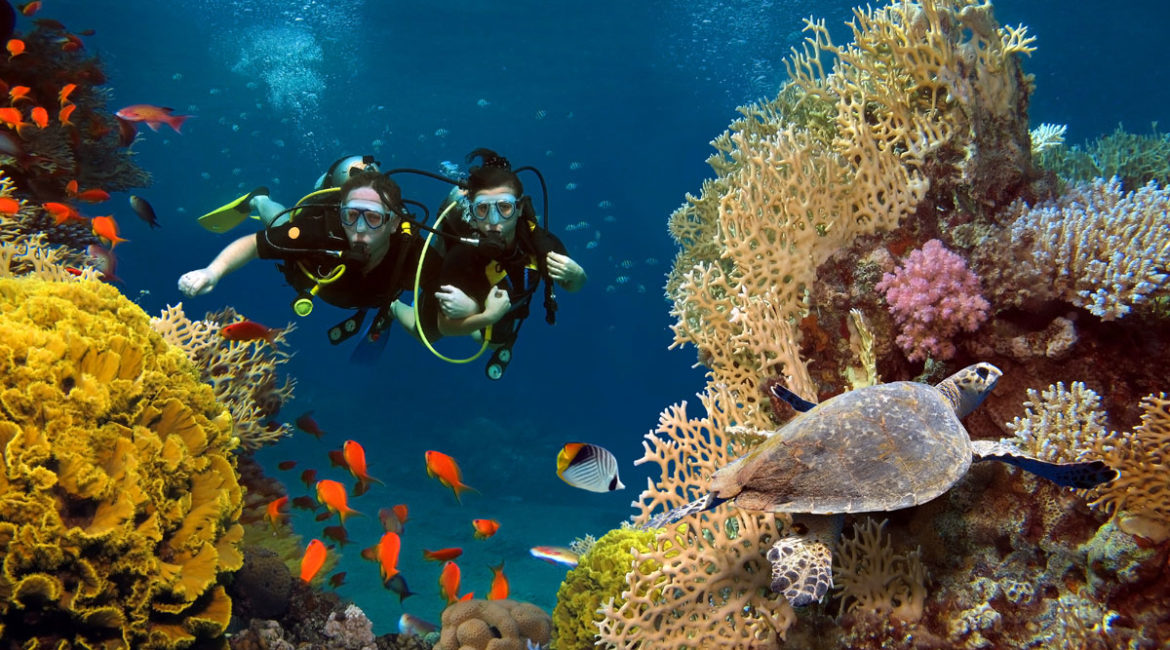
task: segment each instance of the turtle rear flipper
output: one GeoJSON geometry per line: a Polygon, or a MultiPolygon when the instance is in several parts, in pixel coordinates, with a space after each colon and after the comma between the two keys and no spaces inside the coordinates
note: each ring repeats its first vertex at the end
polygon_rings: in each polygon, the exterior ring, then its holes
{"type": "Polygon", "coordinates": [[[1089,489],[1117,478],[1118,472],[1101,461],[1059,463],[1041,460],[1027,455],[1022,451],[1008,443],[981,440],[972,442],[975,462],[994,460],[1010,464],[1047,479],[1061,486],[1082,489],[1089,489]]]}
{"type": "Polygon", "coordinates": [[[771,590],[782,593],[792,607],[799,607],[821,601],[832,585],[831,549],[823,542],[803,536],[789,536],[779,539],[768,551],[766,557],[772,564],[772,575],[771,590]]]}

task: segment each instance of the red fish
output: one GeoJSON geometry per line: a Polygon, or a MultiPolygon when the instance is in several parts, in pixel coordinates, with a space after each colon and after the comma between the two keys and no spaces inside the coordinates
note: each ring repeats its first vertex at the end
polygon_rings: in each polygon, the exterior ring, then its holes
{"type": "Polygon", "coordinates": [[[133,142],[137,134],[137,130],[134,123],[115,116],[119,130],[118,142],[121,147],[129,147],[133,142]]]}
{"type": "Polygon", "coordinates": [[[120,237],[118,233],[119,230],[116,222],[112,216],[101,216],[95,217],[91,220],[92,233],[109,241],[111,251],[119,243],[129,241],[120,237]]]}
{"type": "Polygon", "coordinates": [[[288,503],[289,499],[286,495],[270,502],[267,506],[265,517],[270,523],[274,530],[278,529],[280,524],[286,516],[280,510],[288,503]]]}
{"type": "Polygon", "coordinates": [[[354,440],[347,440],[343,446],[343,456],[351,475],[359,481],[355,487],[355,496],[359,496],[365,493],[371,483],[385,484],[381,481],[368,475],[364,448],[354,440]]]}
{"type": "Polygon", "coordinates": [[[221,329],[220,333],[223,338],[232,341],[250,341],[263,340],[275,348],[276,344],[275,338],[283,330],[279,328],[270,328],[254,321],[246,319],[226,326],[221,329]]]}
{"type": "Polygon", "coordinates": [[[403,525],[408,521],[408,506],[405,504],[397,504],[393,507],[393,511],[399,522],[403,525]]]}
{"type": "Polygon", "coordinates": [[[310,410],[298,417],[295,421],[296,426],[307,433],[319,439],[326,433],[319,427],[317,422],[313,419],[312,415],[314,411],[310,410]]]}
{"type": "Polygon", "coordinates": [[[502,560],[499,566],[489,566],[493,573],[493,576],[487,597],[488,600],[492,600],[507,599],[509,594],[509,583],[503,571],[504,563],[502,560]]]}
{"type": "Polygon", "coordinates": [[[0,197],[0,215],[11,216],[17,214],[21,208],[21,205],[19,201],[10,197],[0,197]]]}
{"type": "Polygon", "coordinates": [[[317,500],[328,507],[330,511],[338,513],[343,525],[349,516],[362,514],[348,507],[347,502],[347,495],[344,486],[336,481],[326,479],[318,482],[316,488],[317,500]]]}
{"type": "Polygon", "coordinates": [[[18,6],[18,9],[23,16],[33,16],[41,7],[43,3],[39,0],[34,0],[18,6]]]}
{"type": "Polygon", "coordinates": [[[330,461],[330,467],[339,467],[348,470],[348,465],[343,450],[329,450],[327,454],[330,461]]]}
{"type": "Polygon", "coordinates": [[[180,133],[184,121],[193,116],[187,115],[173,115],[173,108],[156,106],[147,104],[138,104],[123,108],[116,112],[116,116],[130,122],[142,122],[147,124],[152,130],[157,131],[163,123],[168,124],[176,133],[180,133]]]}
{"type": "Polygon", "coordinates": [[[401,548],[401,539],[395,532],[385,532],[377,545],[362,550],[362,557],[378,563],[383,583],[385,587],[398,574],[397,563],[401,548]]]}
{"type": "Polygon", "coordinates": [[[96,244],[90,244],[87,248],[87,253],[93,266],[102,273],[101,280],[110,283],[120,283],[123,281],[116,275],[117,259],[113,252],[96,244]]]}
{"type": "Polygon", "coordinates": [[[300,509],[311,511],[318,510],[319,506],[310,496],[299,496],[292,500],[293,507],[300,509]]]}
{"type": "Polygon", "coordinates": [[[474,536],[477,539],[486,539],[492,537],[498,530],[500,525],[497,521],[490,519],[473,519],[472,524],[475,531],[474,536]]]}
{"type": "Polygon", "coordinates": [[[305,483],[306,487],[311,487],[315,483],[316,479],[317,471],[314,469],[307,469],[302,472],[301,476],[301,480],[305,483]]]}
{"type": "Polygon", "coordinates": [[[85,220],[76,209],[69,205],[56,202],[46,202],[41,205],[54,219],[56,225],[60,225],[68,221],[76,221],[84,224],[85,220]]]}
{"type": "Polygon", "coordinates": [[[313,539],[309,543],[301,562],[301,568],[300,577],[303,582],[310,583],[325,563],[327,554],[327,550],[323,542],[318,539],[313,539]]]}
{"type": "Polygon", "coordinates": [[[104,202],[110,198],[109,193],[101,189],[88,189],[77,194],[77,199],[87,202],[94,203],[104,202]]]}
{"type": "Polygon", "coordinates": [[[31,97],[26,96],[31,89],[27,86],[18,86],[10,87],[9,93],[10,99],[10,104],[15,104],[18,100],[33,101],[31,97]]]}
{"type": "Polygon", "coordinates": [[[59,105],[64,106],[69,100],[70,95],[77,87],[77,85],[73,83],[69,83],[62,87],[62,88],[59,92],[59,105]]]}
{"type": "Polygon", "coordinates": [[[23,129],[30,124],[24,121],[24,117],[19,109],[11,107],[4,107],[0,109],[0,123],[6,125],[15,129],[18,136],[23,137],[23,129]]]}
{"type": "Polygon", "coordinates": [[[79,184],[77,180],[73,179],[68,182],[65,187],[66,192],[69,197],[76,197],[79,190],[79,184]]]}
{"type": "Polygon", "coordinates": [[[61,50],[67,52],[72,52],[82,49],[83,45],[82,41],[76,34],[67,33],[55,41],[61,45],[61,50]]]}
{"type": "Polygon", "coordinates": [[[332,575],[329,579],[328,583],[331,588],[336,589],[345,584],[346,572],[339,572],[332,575]]]}
{"type": "Polygon", "coordinates": [[[423,557],[427,560],[443,562],[453,560],[462,555],[462,549],[453,547],[440,549],[434,551],[423,549],[423,557]]]}
{"type": "Polygon", "coordinates": [[[13,38],[6,42],[6,48],[10,55],[9,60],[24,53],[26,48],[25,43],[19,39],[13,38]]]}
{"type": "Polygon", "coordinates": [[[461,472],[459,466],[453,458],[440,452],[429,450],[424,453],[428,475],[439,480],[441,484],[452,489],[457,501],[461,503],[460,495],[463,491],[475,489],[462,483],[461,472]]]}
{"type": "Polygon", "coordinates": [[[279,470],[286,471],[292,469],[296,466],[297,462],[289,460],[291,461],[284,461],[280,462],[277,466],[279,470]]]}

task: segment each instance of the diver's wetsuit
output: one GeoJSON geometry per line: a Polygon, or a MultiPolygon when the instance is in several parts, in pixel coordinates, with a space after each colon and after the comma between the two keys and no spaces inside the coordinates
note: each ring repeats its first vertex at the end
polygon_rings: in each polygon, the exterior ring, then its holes
{"type": "MultiPolygon", "coordinates": [[[[426,242],[420,237],[405,231],[406,223],[390,236],[389,249],[381,262],[367,273],[362,272],[363,262],[354,257],[336,211],[310,207],[299,212],[292,221],[256,233],[258,258],[284,260],[279,267],[289,284],[299,291],[307,291],[316,285],[319,278],[327,278],[341,262],[347,265],[344,273],[333,282],[321,282],[317,295],[328,304],[347,309],[380,308],[389,304],[402,293],[412,291],[420,253],[426,242]],[[325,251],[342,252],[342,259],[325,251]]],[[[428,338],[440,338],[437,329],[437,304],[433,298],[442,264],[441,255],[433,250],[427,253],[420,282],[420,313],[428,338]]]]}
{"type": "Polygon", "coordinates": [[[502,258],[494,259],[473,245],[459,244],[450,248],[443,262],[438,285],[454,285],[475,300],[481,308],[493,287],[498,286],[508,292],[512,308],[492,328],[491,343],[510,343],[518,321],[526,317],[531,300],[537,292],[541,278],[536,262],[542,261],[549,251],[567,255],[567,250],[561,240],[551,233],[524,220],[517,227],[517,241],[512,253],[502,258]],[[502,279],[494,283],[489,275],[497,275],[501,272],[508,274],[502,279]],[[526,237],[521,235],[521,228],[530,228],[526,237]]]}

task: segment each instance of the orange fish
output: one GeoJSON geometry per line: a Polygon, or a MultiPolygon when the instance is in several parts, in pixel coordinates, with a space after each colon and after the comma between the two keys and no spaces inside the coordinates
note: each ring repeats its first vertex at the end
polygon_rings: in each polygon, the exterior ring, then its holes
{"type": "Polygon", "coordinates": [[[247,341],[264,340],[271,346],[276,347],[275,337],[283,330],[279,328],[270,328],[256,322],[245,319],[245,320],[230,324],[222,328],[220,333],[223,338],[232,341],[247,341]]]}
{"type": "Polygon", "coordinates": [[[452,489],[457,501],[461,503],[460,496],[463,491],[475,489],[462,483],[461,472],[459,466],[453,458],[440,452],[429,450],[424,453],[428,475],[439,480],[441,484],[452,489]]]}
{"type": "Polygon", "coordinates": [[[493,576],[488,594],[486,598],[489,600],[507,599],[509,594],[509,583],[503,571],[504,563],[502,560],[499,566],[489,566],[493,573],[493,576]]]}
{"type": "Polygon", "coordinates": [[[76,209],[69,205],[56,202],[46,202],[41,205],[54,219],[56,225],[60,225],[68,221],[75,221],[84,223],[85,220],[76,209]]]}
{"type": "Polygon", "coordinates": [[[399,572],[397,564],[401,547],[400,537],[395,532],[385,532],[376,546],[362,550],[362,557],[375,562],[379,564],[383,584],[387,585],[399,572]]]}
{"type": "Polygon", "coordinates": [[[0,122],[15,129],[18,136],[23,137],[23,128],[30,124],[23,121],[23,115],[19,109],[10,107],[4,107],[0,109],[0,122]]]}
{"type": "Polygon", "coordinates": [[[31,110],[30,117],[32,121],[38,128],[43,129],[47,127],[49,122],[49,118],[47,110],[40,106],[36,106],[31,110]]]}
{"type": "Polygon", "coordinates": [[[79,190],[79,182],[75,179],[69,181],[66,185],[65,189],[68,196],[72,197],[76,197],[79,190]]]}
{"type": "Polygon", "coordinates": [[[103,202],[109,199],[110,197],[109,193],[101,189],[95,189],[89,189],[78,193],[76,198],[82,201],[93,203],[103,202]]]}
{"type": "Polygon", "coordinates": [[[309,543],[301,562],[301,570],[300,577],[303,582],[310,583],[325,563],[327,554],[327,550],[323,542],[318,539],[313,539],[309,543]]]}
{"type": "Polygon", "coordinates": [[[343,446],[343,456],[350,473],[359,481],[355,487],[355,496],[360,496],[366,492],[371,482],[385,485],[382,481],[372,477],[368,474],[364,448],[354,440],[346,440],[343,446]]]}
{"type": "Polygon", "coordinates": [[[423,554],[424,559],[434,561],[444,562],[456,559],[462,554],[462,548],[445,548],[432,551],[424,549],[423,554]]]}
{"type": "Polygon", "coordinates": [[[118,236],[118,225],[112,216],[100,216],[95,217],[91,220],[92,230],[94,234],[107,240],[110,242],[109,246],[111,250],[119,243],[129,241],[118,236]]]}
{"type": "Polygon", "coordinates": [[[403,526],[408,520],[408,506],[405,504],[398,504],[392,507],[395,516],[403,526]]]}
{"type": "Polygon", "coordinates": [[[443,565],[439,580],[440,594],[447,601],[448,605],[458,600],[457,594],[460,584],[461,573],[459,567],[452,561],[448,561],[443,565]]]}
{"type": "Polygon", "coordinates": [[[24,41],[14,38],[7,41],[6,48],[10,55],[9,60],[25,52],[26,47],[24,41]]]}
{"type": "Polygon", "coordinates": [[[278,529],[280,524],[285,516],[280,510],[288,503],[289,499],[286,495],[277,499],[272,501],[267,505],[265,517],[270,523],[275,531],[278,529]]]}
{"type": "Polygon", "coordinates": [[[497,521],[490,519],[473,519],[472,524],[475,531],[474,536],[477,539],[486,539],[492,537],[498,530],[500,525],[497,521]]]}
{"type": "Polygon", "coordinates": [[[40,0],[34,0],[18,6],[18,10],[25,16],[32,16],[40,9],[42,4],[40,0]]]}
{"type": "Polygon", "coordinates": [[[173,115],[173,108],[156,106],[145,104],[139,104],[123,108],[116,112],[116,116],[130,122],[144,122],[153,130],[157,132],[161,124],[166,123],[177,133],[181,133],[181,128],[184,122],[192,115],[173,115]]]}
{"type": "Polygon", "coordinates": [[[325,432],[321,429],[316,421],[312,417],[313,411],[309,411],[296,418],[295,423],[296,426],[307,433],[319,439],[325,432]]]}
{"type": "Polygon", "coordinates": [[[26,86],[14,86],[9,90],[10,102],[11,104],[15,104],[18,100],[32,101],[32,98],[28,97],[27,94],[30,90],[30,88],[26,86]]]}
{"type": "Polygon", "coordinates": [[[328,507],[330,511],[338,513],[343,524],[348,517],[360,513],[348,507],[347,502],[347,495],[344,486],[336,481],[326,479],[318,482],[316,486],[317,501],[328,507]]]}
{"type": "Polygon", "coordinates": [[[10,197],[0,197],[0,215],[11,216],[17,214],[21,208],[21,205],[19,201],[10,197]]]}
{"type": "Polygon", "coordinates": [[[62,87],[62,88],[59,92],[59,105],[64,106],[69,100],[69,96],[77,87],[77,85],[73,83],[69,83],[62,87]]]}
{"type": "Polygon", "coordinates": [[[62,125],[69,126],[74,124],[68,120],[76,108],[76,104],[69,104],[62,107],[59,112],[59,121],[62,125]]]}

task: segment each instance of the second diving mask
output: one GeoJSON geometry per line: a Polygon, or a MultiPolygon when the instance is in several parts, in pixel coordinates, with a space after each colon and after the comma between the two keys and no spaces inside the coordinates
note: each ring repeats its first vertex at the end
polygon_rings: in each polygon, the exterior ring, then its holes
{"type": "Polygon", "coordinates": [[[341,223],[346,227],[354,227],[360,218],[369,230],[378,230],[387,222],[387,214],[381,204],[374,201],[352,200],[339,207],[341,223]]]}
{"type": "Polygon", "coordinates": [[[475,220],[480,222],[487,221],[493,225],[509,221],[519,213],[517,198],[511,194],[496,194],[498,195],[480,196],[471,202],[472,215],[475,220]]]}

